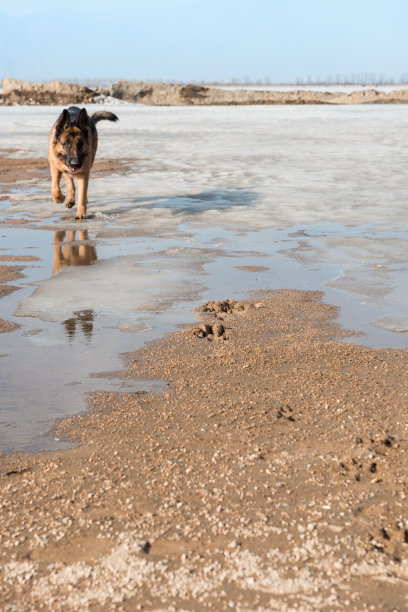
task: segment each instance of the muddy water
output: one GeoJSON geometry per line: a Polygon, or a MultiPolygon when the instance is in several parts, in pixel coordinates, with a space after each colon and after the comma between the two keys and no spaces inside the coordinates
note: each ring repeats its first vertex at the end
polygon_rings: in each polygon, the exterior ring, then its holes
{"type": "MultiPolygon", "coordinates": [[[[126,174],[94,177],[90,192],[90,219],[76,224],[72,213],[50,202],[48,181],[42,177],[3,188],[0,215],[8,222],[0,226],[2,255],[34,255],[41,259],[26,266],[24,279],[11,283],[21,288],[0,302],[0,317],[20,324],[20,329],[0,336],[0,449],[45,450],[62,444],[48,433],[53,420],[86,409],[86,393],[98,389],[125,392],[158,390],[169,382],[133,381],[121,378],[121,354],[195,319],[194,307],[207,299],[235,298],[261,288],[322,289],[326,301],[339,305],[339,322],[348,329],[365,332],[349,340],[372,346],[408,346],[407,233],[403,222],[405,183],[395,170],[403,156],[399,127],[407,112],[399,107],[379,109],[150,109],[124,105],[114,111],[120,114],[120,125],[100,127],[101,156],[135,158],[126,174]],[[31,222],[21,226],[22,217],[31,222]]],[[[21,148],[9,156],[37,157],[46,156],[46,134],[56,109],[1,109],[0,128],[6,148],[18,140],[21,148]]]]}

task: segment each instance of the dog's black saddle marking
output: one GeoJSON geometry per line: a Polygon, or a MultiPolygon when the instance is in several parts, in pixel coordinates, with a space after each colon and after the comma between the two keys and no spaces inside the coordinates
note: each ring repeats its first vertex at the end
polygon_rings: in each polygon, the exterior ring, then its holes
{"type": "Polygon", "coordinates": [[[81,110],[80,108],[75,106],[72,106],[67,109],[67,110],[69,114],[71,123],[75,122],[81,110]]]}
{"type": "MultiPolygon", "coordinates": [[[[70,117],[70,123],[73,124],[76,120],[78,117],[81,110],[78,106],[72,106],[67,109],[70,117]]],[[[94,122],[92,118],[88,114],[88,125],[90,128],[92,133],[96,131],[95,123],[94,122]]]]}

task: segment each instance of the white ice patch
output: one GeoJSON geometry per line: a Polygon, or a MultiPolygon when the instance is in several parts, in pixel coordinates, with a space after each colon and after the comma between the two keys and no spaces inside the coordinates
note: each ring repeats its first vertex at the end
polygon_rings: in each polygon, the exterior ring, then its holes
{"type": "Polygon", "coordinates": [[[152,327],[150,325],[143,323],[138,323],[130,321],[124,321],[115,326],[114,328],[124,332],[133,333],[141,333],[149,331],[152,327]]]}
{"type": "Polygon", "coordinates": [[[371,322],[370,324],[376,327],[391,331],[393,332],[402,333],[408,332],[408,316],[402,316],[400,317],[383,317],[371,322]]]}
{"type": "MultiPolygon", "coordinates": [[[[173,258],[159,254],[154,256],[141,258],[117,257],[98,262],[91,266],[79,266],[63,268],[57,275],[42,281],[30,296],[19,303],[15,316],[24,316],[37,317],[43,320],[57,322],[66,320],[74,313],[92,310],[95,314],[114,315],[117,319],[135,311],[149,311],[170,308],[175,300],[180,299],[188,293],[192,296],[197,288],[197,280],[192,282],[189,277],[193,266],[195,266],[194,257],[188,260],[183,257],[176,263],[173,258]]],[[[140,328],[139,322],[126,322],[120,324],[128,331],[145,331],[146,327],[140,328]]]]}

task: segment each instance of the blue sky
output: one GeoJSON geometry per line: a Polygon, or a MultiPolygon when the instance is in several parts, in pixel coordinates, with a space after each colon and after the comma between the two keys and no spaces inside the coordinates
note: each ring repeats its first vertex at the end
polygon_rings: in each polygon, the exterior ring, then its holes
{"type": "Polygon", "coordinates": [[[85,0],[77,4],[46,0],[0,0],[0,78],[7,76],[31,80],[124,78],[146,80],[206,81],[221,80],[269,80],[273,82],[294,82],[299,79],[354,76],[367,73],[399,79],[403,74],[408,74],[408,0],[209,0],[112,0],[108,2],[85,0]]]}

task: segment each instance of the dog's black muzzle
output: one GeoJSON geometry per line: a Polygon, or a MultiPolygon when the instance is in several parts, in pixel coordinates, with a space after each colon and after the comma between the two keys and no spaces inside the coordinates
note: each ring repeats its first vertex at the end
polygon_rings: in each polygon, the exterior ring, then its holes
{"type": "Polygon", "coordinates": [[[65,161],[68,168],[72,173],[76,173],[82,166],[82,160],[71,158],[65,161]]]}

